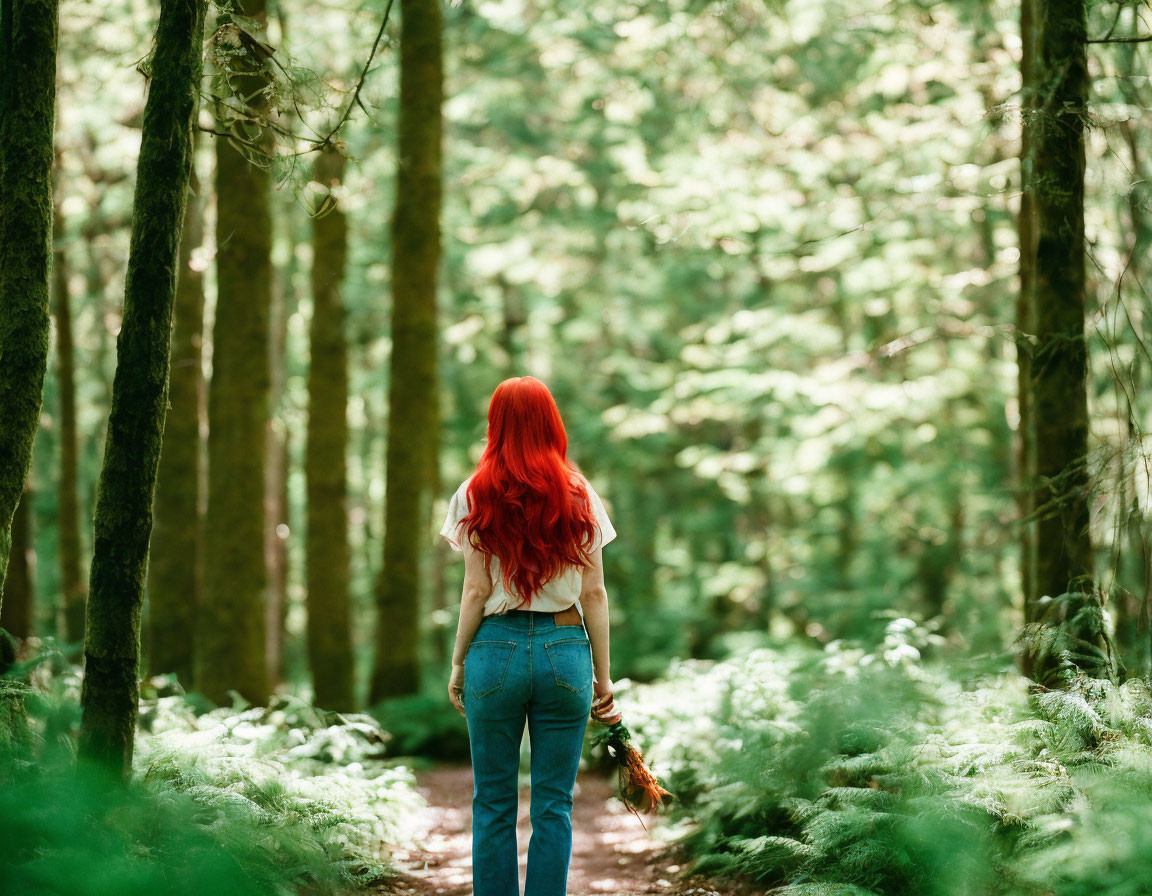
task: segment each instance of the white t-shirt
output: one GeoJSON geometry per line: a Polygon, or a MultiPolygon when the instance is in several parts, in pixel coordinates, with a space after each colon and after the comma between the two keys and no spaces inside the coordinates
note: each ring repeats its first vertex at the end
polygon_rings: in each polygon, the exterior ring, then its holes
{"type": "MultiPolygon", "coordinates": [[[[582,567],[568,564],[559,574],[532,595],[531,603],[526,609],[544,612],[560,611],[575,603],[582,618],[583,612],[579,600],[582,582],[582,567]]],[[[467,498],[467,489],[472,477],[468,477],[458,488],[450,500],[445,521],[439,533],[446,539],[454,550],[462,552],[460,524],[471,508],[467,498]]],[[[612,541],[617,535],[601,499],[586,478],[580,475],[587,491],[595,522],[595,530],[592,550],[612,541]]],[[[485,616],[508,609],[523,608],[518,595],[509,595],[503,588],[499,558],[492,556],[491,561],[493,591],[483,608],[485,616]]]]}

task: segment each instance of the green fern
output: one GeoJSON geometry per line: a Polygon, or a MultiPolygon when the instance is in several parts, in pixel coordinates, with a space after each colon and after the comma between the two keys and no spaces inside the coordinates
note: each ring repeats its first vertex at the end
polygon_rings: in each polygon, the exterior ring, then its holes
{"type": "MultiPolygon", "coordinates": [[[[827,651],[766,651],[714,664],[685,666],[668,681],[641,686],[621,697],[644,707],[644,715],[629,725],[645,740],[653,767],[688,785],[672,813],[690,823],[681,842],[701,867],[745,873],[781,894],[868,893],[878,896],[1065,896],[1092,879],[1093,863],[1105,856],[1143,881],[1148,861],[1128,845],[1141,839],[1117,834],[1119,819],[1152,830],[1152,696],[1147,685],[1067,674],[1062,688],[1030,696],[1028,682],[1009,670],[964,685],[950,679],[948,666],[920,666],[889,646],[875,656],[834,644],[827,651]],[[733,698],[754,681],[761,696],[757,701],[733,698]]],[[[1094,896],[1126,896],[1137,892],[1109,872],[1102,878],[1114,881],[1094,896]]]]}
{"type": "Polygon", "coordinates": [[[772,891],[773,896],[879,896],[872,891],[852,884],[820,882],[816,883],[799,883],[778,888],[772,891]]]}

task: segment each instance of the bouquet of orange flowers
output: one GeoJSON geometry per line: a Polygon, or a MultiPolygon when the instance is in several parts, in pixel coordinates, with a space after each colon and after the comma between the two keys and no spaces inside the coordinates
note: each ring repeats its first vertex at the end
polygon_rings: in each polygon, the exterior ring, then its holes
{"type": "Polygon", "coordinates": [[[606,726],[591,738],[592,745],[604,744],[608,752],[616,761],[619,773],[619,785],[618,796],[631,812],[643,823],[639,813],[653,811],[660,808],[665,798],[675,796],[665,789],[645,763],[642,754],[632,741],[631,733],[622,720],[606,726]]]}

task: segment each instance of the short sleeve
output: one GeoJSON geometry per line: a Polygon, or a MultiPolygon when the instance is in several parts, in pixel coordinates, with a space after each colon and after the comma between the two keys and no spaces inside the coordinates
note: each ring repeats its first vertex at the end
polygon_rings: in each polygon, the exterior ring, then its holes
{"type": "Polygon", "coordinates": [[[469,513],[466,490],[467,480],[457,490],[450,500],[445,520],[439,534],[444,537],[455,551],[462,552],[459,529],[461,521],[469,513]]]}
{"type": "Polygon", "coordinates": [[[585,484],[596,523],[596,532],[592,550],[599,548],[615,539],[617,534],[608,516],[604,503],[591,484],[585,478],[585,484]]]}

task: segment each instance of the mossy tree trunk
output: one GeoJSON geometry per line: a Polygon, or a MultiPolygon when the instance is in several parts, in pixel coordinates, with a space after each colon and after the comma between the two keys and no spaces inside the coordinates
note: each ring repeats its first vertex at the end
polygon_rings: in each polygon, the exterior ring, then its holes
{"type": "MultiPolygon", "coordinates": [[[[287,277],[280,279],[274,277],[271,282],[269,316],[269,414],[266,423],[264,551],[267,579],[265,607],[265,655],[270,690],[276,688],[284,679],[284,653],[289,565],[288,539],[290,535],[289,510],[287,498],[287,481],[290,474],[289,433],[283,413],[287,378],[286,349],[289,317],[286,291],[281,284],[292,282],[287,277]]],[[[288,225],[286,237],[295,246],[295,237],[288,225]]],[[[296,209],[286,210],[285,221],[290,222],[296,209]]]]}
{"type": "Polygon", "coordinates": [[[1032,135],[1036,218],[1034,287],[1037,345],[1031,368],[1037,483],[1037,544],[1036,565],[1037,621],[1059,629],[1059,643],[1071,646],[1045,649],[1028,660],[1034,680],[1047,685],[1058,678],[1063,652],[1077,665],[1095,676],[1115,675],[1110,638],[1105,628],[1095,583],[1089,525],[1087,354],[1085,335],[1084,134],[1089,78],[1087,66],[1084,0],[1049,0],[1036,5],[1038,110],[1032,135]]]}
{"type": "Polygon", "coordinates": [[[26,639],[33,633],[34,595],[33,560],[33,529],[31,517],[32,490],[30,480],[17,507],[12,519],[12,540],[8,572],[3,584],[0,612],[0,626],[18,639],[26,639]]]}
{"type": "MultiPolygon", "coordinates": [[[[1017,511],[1020,524],[1020,565],[1023,617],[1025,624],[1035,621],[1037,600],[1035,576],[1036,528],[1033,520],[1035,477],[1035,436],[1032,405],[1031,374],[1032,347],[1026,340],[1035,333],[1034,304],[1035,254],[1035,207],[1033,129],[1036,103],[1035,42],[1035,0],[1021,0],[1021,94],[1022,120],[1020,158],[1021,194],[1017,225],[1020,251],[1019,282],[1015,311],[1015,350],[1017,366],[1017,392],[1019,417],[1015,450],[1017,477],[1017,511]]],[[[1024,674],[1030,674],[1031,653],[1024,652],[1024,674]]]]}
{"type": "Polygon", "coordinates": [[[287,642],[287,617],[288,611],[287,588],[291,573],[292,551],[289,546],[292,533],[289,499],[289,480],[291,475],[292,433],[289,427],[282,424],[267,429],[268,471],[266,478],[266,525],[265,529],[266,561],[269,582],[265,610],[266,661],[270,691],[285,681],[285,646],[287,642]]]}
{"type": "MultiPolygon", "coordinates": [[[[227,702],[227,690],[234,689],[254,704],[266,704],[269,694],[266,654],[265,462],[270,383],[269,356],[271,288],[271,232],[268,171],[249,162],[227,139],[216,139],[217,244],[217,302],[213,334],[212,375],[208,396],[208,479],[204,542],[204,579],[197,637],[196,681],[198,690],[217,703],[227,702]]],[[[253,72],[233,78],[237,95],[250,98],[256,112],[265,111],[260,95],[266,77],[254,66],[253,72]]],[[[266,14],[265,0],[245,0],[241,11],[264,26],[266,14]]]]}
{"type": "Polygon", "coordinates": [[[97,492],[94,547],[84,647],[85,667],[81,696],[82,714],[79,749],[81,759],[125,780],[130,775],[139,697],[140,628],[155,484],[158,470],[167,401],[172,319],[182,229],[193,153],[192,131],[198,106],[206,0],[161,0],[148,94],[143,117],[121,330],[117,339],[117,362],[104,456],[97,492]]]}
{"type": "Polygon", "coordinates": [[[193,162],[183,226],[175,300],[169,379],[169,402],[155,496],[154,525],[148,575],[148,669],[153,673],[174,673],[186,690],[194,687],[194,651],[201,580],[201,429],[205,391],[201,365],[204,306],[203,276],[191,254],[204,243],[203,208],[199,183],[193,162]]]}
{"type": "MultiPolygon", "coordinates": [[[[354,671],[349,614],[349,548],[347,532],[347,478],[346,474],[348,378],[344,327],[345,313],[341,292],[347,253],[347,221],[335,195],[330,192],[313,221],[314,250],[311,277],[313,308],[310,336],[309,409],[306,460],[307,496],[307,552],[308,649],[317,705],[336,710],[354,710],[354,671]]],[[[343,182],[346,159],[330,147],[319,153],[313,179],[330,190],[343,182]]]]}
{"type": "MultiPolygon", "coordinates": [[[[1131,399],[1127,399],[1127,445],[1120,471],[1123,501],[1119,502],[1125,516],[1126,551],[1121,558],[1121,581],[1128,587],[1115,589],[1117,602],[1113,610],[1117,648],[1129,676],[1152,677],[1152,654],[1149,642],[1152,632],[1143,617],[1152,607],[1152,546],[1140,499],[1143,446],[1131,399]]],[[[1145,166],[1140,139],[1140,123],[1129,120],[1119,124],[1129,156],[1128,164],[1132,180],[1127,199],[1130,239],[1127,267],[1123,282],[1127,284],[1143,284],[1152,242],[1152,228],[1147,213],[1150,185],[1144,173],[1145,166]]],[[[1122,62],[1118,86],[1126,101],[1134,105],[1141,103],[1138,45],[1129,43],[1120,47],[1122,62]]],[[[1142,396],[1141,370],[1133,365],[1129,395],[1142,396]]]]}
{"type": "MultiPolygon", "coordinates": [[[[52,296],[56,330],[56,369],[59,393],[59,475],[57,492],[58,506],[58,557],[60,572],[65,638],[74,642],[83,641],[87,588],[81,569],[81,550],[78,495],[78,436],[75,401],[74,350],[72,313],[65,248],[64,222],[58,199],[54,209],[53,232],[54,248],[52,278],[52,296]]],[[[58,195],[60,190],[61,161],[58,153],[55,172],[58,195]]]]}
{"type": "MultiPolygon", "coordinates": [[[[83,234],[85,250],[83,301],[92,306],[100,320],[104,320],[109,303],[107,298],[109,277],[108,250],[102,243],[102,236],[117,225],[104,207],[104,194],[100,193],[90,199],[83,234]]],[[[99,400],[103,411],[110,407],[111,389],[111,376],[108,372],[109,340],[102,331],[92,351],[89,372],[95,383],[101,386],[99,400]]],[[[93,427],[84,434],[80,450],[81,457],[90,457],[101,454],[104,434],[103,427],[93,427]]],[[[90,520],[94,505],[93,489],[86,480],[83,464],[80,470],[80,487],[82,518],[90,520]]],[[[120,180],[99,169],[99,181],[106,188],[120,180]]]]}
{"type": "Polygon", "coordinates": [[[438,0],[401,0],[401,58],[396,201],[391,222],[393,305],[392,311],[388,433],[386,455],[386,511],[383,566],[377,586],[377,652],[369,690],[371,703],[388,696],[414,693],[419,689],[419,615],[421,591],[420,558],[428,539],[428,518],[439,443],[436,294],[440,247],[441,162],[442,152],[442,16],[438,0]]]}
{"type": "Polygon", "coordinates": [[[32,447],[40,415],[49,344],[49,278],[52,242],[52,185],[57,36],[57,0],[0,0],[0,356],[3,360],[3,375],[0,379],[0,535],[0,587],[6,575],[12,543],[11,528],[14,513],[24,491],[31,463],[32,447]]]}

